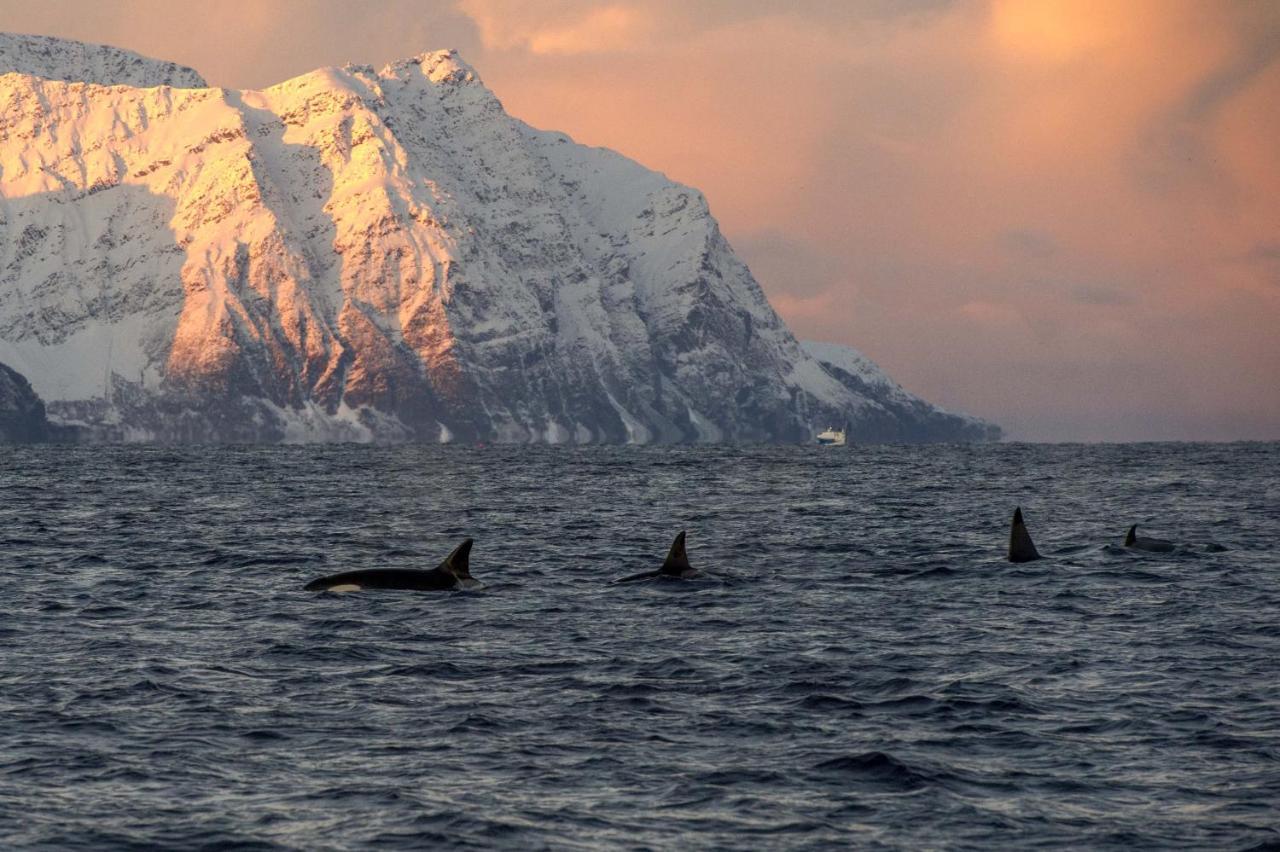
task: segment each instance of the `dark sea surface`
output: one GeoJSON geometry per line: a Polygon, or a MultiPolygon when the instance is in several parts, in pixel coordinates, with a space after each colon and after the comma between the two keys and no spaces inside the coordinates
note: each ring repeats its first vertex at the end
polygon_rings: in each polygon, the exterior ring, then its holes
{"type": "Polygon", "coordinates": [[[0,847],[139,849],[590,848],[1280,849],[1280,445],[1005,446],[807,448],[0,448],[0,847]],[[307,580],[346,569],[432,566],[468,535],[479,593],[303,593],[307,580]],[[610,579],[656,567],[680,528],[705,579],[610,585],[610,579]],[[1012,508],[1020,504],[1044,560],[1017,566],[1003,561],[1012,508]],[[1128,524],[1181,545],[1173,554],[1132,553],[1119,547],[1128,524]]]}

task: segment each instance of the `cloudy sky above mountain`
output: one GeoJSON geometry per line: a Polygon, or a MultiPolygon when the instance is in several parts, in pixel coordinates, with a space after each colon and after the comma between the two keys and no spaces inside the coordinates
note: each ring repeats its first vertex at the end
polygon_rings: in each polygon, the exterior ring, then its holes
{"type": "Polygon", "coordinates": [[[581,142],[611,147],[704,191],[731,241],[751,265],[773,303],[801,337],[857,346],[927,399],[994,419],[1016,439],[1081,440],[1280,438],[1280,97],[1280,5],[1270,2],[947,0],[700,0],[538,0],[385,0],[360,5],[344,0],[225,0],[188,15],[159,0],[0,0],[0,29],[102,42],[194,66],[215,86],[264,87],[319,66],[356,62],[376,65],[439,47],[456,46],[513,113],[536,126],[566,131],[581,142]]]}

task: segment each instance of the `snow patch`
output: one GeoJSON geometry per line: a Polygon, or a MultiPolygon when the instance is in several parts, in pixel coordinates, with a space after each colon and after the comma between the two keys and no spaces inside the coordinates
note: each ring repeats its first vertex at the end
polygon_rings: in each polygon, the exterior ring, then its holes
{"type": "Polygon", "coordinates": [[[553,419],[548,422],[545,429],[542,434],[543,441],[548,444],[560,444],[567,443],[570,437],[570,433],[557,421],[553,419]]]}
{"type": "Polygon", "coordinates": [[[611,393],[606,392],[608,400],[615,411],[623,422],[627,437],[625,444],[646,444],[650,442],[650,432],[643,424],[621,405],[611,393]]]}
{"type": "Polygon", "coordinates": [[[358,413],[344,404],[340,406],[335,415],[331,415],[314,402],[307,402],[301,409],[272,406],[273,412],[282,420],[285,436],[282,443],[290,444],[330,442],[370,443],[375,439],[372,431],[360,421],[358,413]]]}
{"type": "Polygon", "coordinates": [[[39,395],[46,401],[90,399],[107,397],[111,374],[146,385],[158,385],[161,376],[158,366],[152,363],[145,349],[155,322],[152,318],[137,313],[110,324],[90,324],[58,343],[42,344],[37,337],[11,341],[0,338],[0,360],[25,376],[39,395]]]}
{"type": "Polygon", "coordinates": [[[689,417],[697,432],[699,442],[713,443],[720,441],[723,437],[721,430],[713,423],[702,415],[690,405],[687,409],[689,417]]]}

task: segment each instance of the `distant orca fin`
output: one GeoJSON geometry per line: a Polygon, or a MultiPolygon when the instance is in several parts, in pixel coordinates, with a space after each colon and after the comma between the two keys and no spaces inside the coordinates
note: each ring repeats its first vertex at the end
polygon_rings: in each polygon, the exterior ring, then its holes
{"type": "Polygon", "coordinates": [[[1136,531],[1137,525],[1135,524],[1130,527],[1126,535],[1124,542],[1124,547],[1131,547],[1136,543],[1137,539],[1136,531]]]}
{"type": "Polygon", "coordinates": [[[685,545],[686,533],[682,530],[675,538],[660,571],[664,574],[680,575],[692,569],[687,556],[685,545]]]}
{"type": "Polygon", "coordinates": [[[471,579],[469,568],[469,556],[473,543],[473,539],[467,538],[451,552],[442,563],[440,567],[446,568],[458,578],[471,579]]]}
{"type": "Polygon", "coordinates": [[[1036,560],[1041,558],[1034,545],[1031,537],[1023,519],[1020,507],[1016,507],[1011,526],[1008,556],[1008,561],[1017,563],[1036,560]]]}

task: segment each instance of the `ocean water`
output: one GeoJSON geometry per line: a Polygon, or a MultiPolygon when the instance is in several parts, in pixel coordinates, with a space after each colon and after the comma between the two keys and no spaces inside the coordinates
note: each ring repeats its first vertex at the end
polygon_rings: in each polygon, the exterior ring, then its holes
{"type": "Polygon", "coordinates": [[[996,446],[795,448],[0,448],[0,845],[5,848],[180,849],[550,848],[1277,849],[1280,826],[1280,445],[996,446]],[[303,593],[309,578],[357,567],[431,567],[468,535],[479,593],[303,593]],[[703,580],[610,585],[610,579],[656,566],[681,528],[703,580]],[[1002,560],[1012,508],[1021,504],[1044,561],[1014,566],[1002,560]],[[1135,554],[1118,546],[1129,523],[1181,545],[1173,554],[1135,554]]]}

